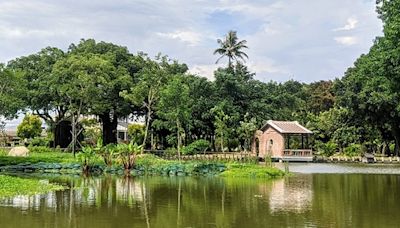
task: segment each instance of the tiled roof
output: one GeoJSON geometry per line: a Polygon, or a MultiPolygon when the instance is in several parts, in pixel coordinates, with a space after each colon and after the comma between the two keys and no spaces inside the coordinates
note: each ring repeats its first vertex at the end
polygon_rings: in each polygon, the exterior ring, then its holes
{"type": "Polygon", "coordinates": [[[296,134],[310,134],[314,133],[301,125],[296,121],[277,121],[269,120],[262,128],[261,130],[264,130],[269,126],[281,133],[296,134]]]}

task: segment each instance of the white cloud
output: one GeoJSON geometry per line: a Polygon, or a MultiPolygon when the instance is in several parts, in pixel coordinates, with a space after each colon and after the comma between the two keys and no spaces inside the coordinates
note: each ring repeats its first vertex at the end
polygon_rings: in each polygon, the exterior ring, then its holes
{"type": "Polygon", "coordinates": [[[344,45],[349,46],[353,45],[357,43],[357,38],[353,36],[344,36],[340,37],[335,37],[334,40],[338,43],[344,45]]]}
{"type": "Polygon", "coordinates": [[[355,29],[358,23],[358,21],[355,17],[351,17],[347,19],[347,24],[342,27],[334,29],[334,31],[347,31],[355,29]]]}
{"type": "Polygon", "coordinates": [[[199,44],[201,42],[202,38],[202,34],[195,32],[191,31],[177,30],[177,31],[169,33],[157,33],[159,36],[172,39],[177,39],[184,42],[188,43],[191,46],[195,46],[199,44]]]}
{"type": "Polygon", "coordinates": [[[214,76],[214,71],[218,69],[219,67],[223,67],[225,65],[223,64],[210,64],[206,65],[194,65],[189,69],[189,73],[205,77],[211,81],[215,79],[214,76]]]}

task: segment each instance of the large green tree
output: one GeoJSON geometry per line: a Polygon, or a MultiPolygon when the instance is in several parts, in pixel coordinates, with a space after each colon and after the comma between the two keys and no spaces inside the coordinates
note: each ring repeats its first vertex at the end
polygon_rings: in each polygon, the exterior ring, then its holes
{"type": "Polygon", "coordinates": [[[129,52],[127,48],[110,43],[104,42],[97,42],[92,39],[88,40],[81,40],[81,42],[77,44],[71,44],[69,48],[68,55],[89,55],[91,54],[105,60],[109,66],[107,66],[107,71],[103,73],[107,75],[107,79],[96,86],[105,92],[101,95],[103,96],[92,97],[92,104],[90,108],[90,112],[95,115],[99,116],[102,124],[103,143],[108,144],[117,142],[116,131],[118,123],[118,119],[125,117],[139,110],[139,107],[132,104],[119,95],[123,90],[129,90],[132,86],[135,75],[140,69],[140,67],[135,61],[135,57],[129,52]]]}
{"type": "Polygon", "coordinates": [[[60,49],[52,47],[48,47],[41,50],[40,52],[26,56],[18,58],[9,62],[8,68],[16,73],[20,74],[25,83],[23,84],[19,84],[19,86],[25,86],[25,93],[19,94],[18,98],[23,100],[26,104],[26,108],[32,111],[36,115],[40,116],[52,128],[56,127],[57,124],[64,119],[68,109],[66,101],[62,95],[51,89],[53,76],[52,72],[54,64],[65,57],[65,53],[60,49]]]}
{"type": "Polygon", "coordinates": [[[395,151],[399,155],[400,131],[400,35],[400,10],[399,12],[400,1],[396,0],[377,0],[378,5],[377,10],[383,22],[383,37],[377,37],[373,45],[368,53],[363,55],[354,63],[354,67],[349,68],[337,89],[339,97],[339,105],[347,107],[353,111],[354,115],[354,119],[362,119],[366,122],[374,125],[376,128],[381,130],[382,135],[389,130],[396,144],[395,151]]]}
{"type": "Polygon", "coordinates": [[[183,79],[183,75],[178,74],[171,80],[168,83],[165,87],[161,92],[161,97],[158,108],[158,113],[160,117],[164,118],[165,124],[176,131],[177,152],[180,160],[180,152],[183,145],[183,141],[185,138],[185,127],[189,121],[190,115],[190,106],[189,87],[183,79]]]}
{"type": "Polygon", "coordinates": [[[22,75],[18,72],[13,71],[5,66],[4,64],[0,64],[0,117],[10,118],[15,117],[16,113],[20,110],[24,108],[25,104],[23,97],[23,95],[26,91],[24,86],[25,84],[22,75]]]}

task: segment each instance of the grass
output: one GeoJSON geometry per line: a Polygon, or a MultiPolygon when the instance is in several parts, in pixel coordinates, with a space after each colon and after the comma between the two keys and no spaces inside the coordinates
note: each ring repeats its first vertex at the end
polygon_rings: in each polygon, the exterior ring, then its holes
{"type": "MultiPolygon", "coordinates": [[[[274,167],[267,167],[259,165],[250,161],[248,163],[226,162],[221,161],[217,162],[203,161],[188,161],[166,160],[150,154],[146,154],[144,155],[138,155],[136,161],[136,166],[143,172],[151,174],[169,173],[170,171],[175,172],[183,172],[193,174],[206,174],[219,175],[223,177],[234,177],[257,178],[265,178],[270,179],[283,177],[286,173],[274,167]]],[[[17,165],[23,163],[28,163],[33,164],[41,162],[46,163],[80,163],[71,153],[64,153],[58,150],[40,150],[40,148],[35,148],[32,153],[29,154],[29,157],[12,157],[0,155],[0,166],[13,165],[17,165]]],[[[100,156],[96,156],[94,164],[104,165],[104,162],[102,161],[100,156]]],[[[114,166],[117,167],[121,165],[116,159],[114,166]]]]}
{"type": "Polygon", "coordinates": [[[0,175],[0,197],[9,197],[19,195],[31,195],[49,192],[51,191],[62,190],[64,189],[64,187],[56,184],[46,183],[48,182],[32,179],[26,179],[15,177],[0,175]]]}
{"type": "Polygon", "coordinates": [[[32,164],[41,162],[50,163],[76,163],[76,159],[74,158],[72,154],[68,153],[54,152],[47,152],[45,153],[31,153],[30,152],[29,157],[16,157],[4,156],[0,156],[0,166],[11,165],[15,165],[23,163],[30,163],[32,164]]]}
{"type": "Polygon", "coordinates": [[[282,177],[287,174],[281,170],[273,167],[268,167],[262,166],[255,164],[232,163],[231,163],[229,164],[228,165],[227,170],[221,173],[220,176],[225,177],[234,177],[255,178],[263,178],[270,179],[282,177]]]}

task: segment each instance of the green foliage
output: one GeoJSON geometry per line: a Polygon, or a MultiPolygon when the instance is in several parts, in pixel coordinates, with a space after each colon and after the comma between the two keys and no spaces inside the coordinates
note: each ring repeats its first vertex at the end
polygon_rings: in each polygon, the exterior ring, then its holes
{"type": "Polygon", "coordinates": [[[245,151],[247,151],[251,149],[251,143],[258,128],[256,118],[252,117],[250,120],[248,112],[246,114],[243,121],[240,121],[240,126],[238,129],[240,138],[244,143],[244,147],[245,151]]]}
{"type": "Polygon", "coordinates": [[[189,105],[190,101],[189,93],[189,89],[188,85],[184,81],[182,75],[176,75],[172,80],[171,79],[161,92],[161,98],[160,100],[157,114],[164,119],[164,124],[171,127],[171,128],[175,129],[177,140],[177,146],[178,158],[180,155],[180,149],[183,144],[181,143],[185,137],[185,130],[184,125],[189,122],[190,113],[190,109],[189,105]]]}
{"type": "Polygon", "coordinates": [[[249,164],[243,164],[231,163],[233,164],[229,164],[227,170],[223,172],[220,176],[225,177],[229,177],[256,178],[263,178],[270,179],[282,177],[286,174],[285,173],[279,169],[273,167],[269,167],[261,166],[254,164],[253,165],[249,164]]]}
{"type": "Polygon", "coordinates": [[[345,155],[350,157],[357,156],[361,155],[362,151],[362,146],[358,144],[350,144],[348,147],[344,148],[344,153],[345,155]]]}
{"type": "Polygon", "coordinates": [[[22,122],[18,125],[17,130],[17,135],[22,138],[25,139],[31,139],[40,136],[42,131],[42,122],[38,116],[34,115],[26,114],[22,122]]]}
{"type": "Polygon", "coordinates": [[[96,153],[94,148],[88,146],[86,147],[82,147],[82,151],[77,154],[77,158],[80,163],[82,167],[82,171],[85,173],[88,173],[93,165],[95,164],[96,158],[96,153]]]}
{"type": "Polygon", "coordinates": [[[186,155],[191,155],[204,152],[210,147],[210,142],[207,142],[209,141],[202,139],[200,139],[193,142],[187,146],[186,146],[182,149],[182,153],[186,155]]]}
{"type": "Polygon", "coordinates": [[[36,154],[39,153],[61,153],[61,150],[56,148],[51,148],[47,146],[38,146],[30,145],[28,148],[31,154],[32,153],[36,154]]]}
{"type": "Polygon", "coordinates": [[[131,143],[129,144],[117,144],[115,148],[117,157],[121,162],[122,163],[125,170],[125,171],[129,171],[134,168],[135,168],[135,165],[136,155],[140,153],[141,151],[142,146],[140,146],[136,144],[131,143]]]}
{"type": "Polygon", "coordinates": [[[234,60],[238,63],[240,63],[239,59],[243,60],[248,57],[246,53],[241,50],[249,48],[246,45],[247,41],[245,40],[238,41],[237,32],[235,31],[229,31],[224,39],[225,40],[218,39],[217,42],[221,46],[214,51],[214,55],[217,54],[221,55],[221,57],[217,59],[216,63],[218,63],[221,58],[226,57],[228,58],[228,66],[231,67],[232,63],[233,59],[234,60]]]}
{"type": "Polygon", "coordinates": [[[108,144],[108,145],[101,147],[98,146],[95,150],[96,150],[96,154],[97,153],[102,157],[104,162],[106,166],[111,167],[113,164],[113,160],[115,159],[117,152],[116,145],[114,144],[108,144]]]}
{"type": "Polygon", "coordinates": [[[25,90],[25,82],[20,72],[15,72],[10,69],[5,67],[5,65],[0,63],[0,117],[2,116],[7,118],[11,118],[16,116],[17,111],[23,109],[25,104],[23,97],[25,90]]]}
{"type": "Polygon", "coordinates": [[[101,136],[102,132],[102,130],[100,126],[100,123],[95,119],[84,119],[80,121],[80,123],[84,129],[83,133],[86,145],[96,145],[99,140],[102,140],[101,136]]]}
{"type": "Polygon", "coordinates": [[[36,137],[34,138],[29,141],[29,145],[32,146],[41,146],[48,147],[50,144],[50,142],[48,138],[44,137],[36,137]]]}
{"type": "Polygon", "coordinates": [[[325,143],[320,142],[316,145],[320,152],[321,151],[323,155],[328,156],[328,157],[334,155],[337,151],[338,147],[337,144],[332,141],[329,141],[325,143]]]}
{"type": "Polygon", "coordinates": [[[0,175],[0,197],[8,197],[20,195],[32,195],[65,189],[62,185],[53,184],[39,180],[31,179],[26,179],[15,177],[0,175]]]}
{"type": "Polygon", "coordinates": [[[140,124],[129,124],[128,127],[128,136],[129,136],[131,141],[138,144],[142,144],[142,143],[144,139],[145,133],[145,126],[144,126],[140,124]]]}
{"type": "Polygon", "coordinates": [[[7,156],[8,155],[8,151],[2,148],[0,148],[0,157],[3,156],[7,156]]]}
{"type": "Polygon", "coordinates": [[[220,103],[211,110],[215,115],[215,123],[214,121],[215,128],[215,132],[217,139],[218,143],[219,142],[220,149],[223,153],[225,150],[225,143],[229,137],[231,130],[228,126],[228,121],[232,118],[224,112],[223,107],[226,103],[220,103]]]}

